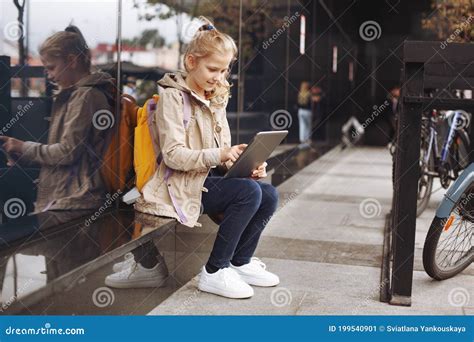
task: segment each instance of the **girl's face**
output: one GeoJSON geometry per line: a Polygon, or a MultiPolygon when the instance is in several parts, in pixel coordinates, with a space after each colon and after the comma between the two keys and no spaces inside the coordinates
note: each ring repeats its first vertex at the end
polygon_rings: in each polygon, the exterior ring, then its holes
{"type": "Polygon", "coordinates": [[[204,92],[209,92],[213,90],[218,83],[223,83],[229,71],[229,67],[233,57],[232,53],[223,54],[217,53],[206,57],[198,58],[191,54],[187,55],[187,63],[189,70],[188,78],[190,76],[191,85],[194,91],[198,92],[199,94],[204,95],[204,92]]]}
{"type": "Polygon", "coordinates": [[[73,85],[77,79],[77,61],[75,56],[71,55],[66,59],[57,57],[53,57],[41,56],[41,60],[45,68],[48,78],[53,82],[57,84],[62,88],[66,88],[73,85]]]}

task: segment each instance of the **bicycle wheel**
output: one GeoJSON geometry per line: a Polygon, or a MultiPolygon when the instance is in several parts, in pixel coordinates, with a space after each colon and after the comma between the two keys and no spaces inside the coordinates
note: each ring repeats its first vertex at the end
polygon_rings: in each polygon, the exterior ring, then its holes
{"type": "Polygon", "coordinates": [[[420,177],[418,182],[417,205],[417,217],[421,215],[428,206],[431,195],[433,183],[433,176],[429,173],[434,171],[434,157],[432,152],[428,158],[426,157],[429,152],[429,138],[430,138],[428,130],[422,129],[421,139],[420,146],[420,177]]]}
{"type": "Polygon", "coordinates": [[[452,173],[453,178],[457,178],[460,172],[466,168],[470,164],[469,159],[469,138],[467,132],[464,130],[458,130],[455,137],[450,149],[450,164],[452,168],[452,173]]]}
{"type": "Polygon", "coordinates": [[[441,280],[453,277],[471,264],[474,258],[474,251],[472,246],[474,223],[474,194],[472,186],[464,193],[459,201],[454,207],[448,218],[443,218],[435,217],[431,225],[426,238],[423,251],[423,262],[424,268],[429,276],[437,280],[441,280]]]}

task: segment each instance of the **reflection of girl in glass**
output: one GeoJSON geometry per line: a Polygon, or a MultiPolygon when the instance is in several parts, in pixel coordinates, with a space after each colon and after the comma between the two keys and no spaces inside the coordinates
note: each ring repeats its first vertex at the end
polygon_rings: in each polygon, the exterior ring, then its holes
{"type": "Polygon", "coordinates": [[[0,143],[9,156],[8,166],[36,165],[41,167],[38,183],[35,211],[75,209],[92,209],[100,207],[105,197],[105,189],[99,167],[105,148],[105,142],[111,130],[100,126],[104,119],[111,119],[110,90],[113,86],[112,78],[106,73],[91,73],[91,53],[78,27],[70,26],[64,31],[55,33],[40,46],[39,53],[49,79],[58,85],[58,92],[54,95],[47,144],[30,141],[24,141],[0,135],[0,143]],[[103,119],[99,116],[109,116],[103,119]]]}

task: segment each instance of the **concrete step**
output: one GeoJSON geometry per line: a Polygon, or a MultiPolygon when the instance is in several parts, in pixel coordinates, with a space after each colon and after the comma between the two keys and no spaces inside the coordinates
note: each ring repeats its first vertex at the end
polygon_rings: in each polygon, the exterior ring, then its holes
{"type": "MultiPolygon", "coordinates": [[[[420,266],[422,245],[435,209],[429,208],[417,221],[412,307],[393,306],[380,302],[380,274],[385,216],[390,210],[392,194],[390,153],[384,148],[358,148],[342,150],[336,147],[328,153],[298,172],[278,187],[281,199],[279,207],[265,229],[256,253],[267,265],[269,270],[280,276],[281,284],[274,288],[255,288],[255,296],[250,299],[237,301],[201,292],[197,288],[197,276],[149,313],[153,315],[174,314],[191,315],[254,314],[277,315],[334,314],[379,315],[447,314],[452,315],[472,314],[474,310],[472,299],[461,307],[452,305],[450,297],[454,287],[467,291],[474,278],[473,265],[461,274],[443,282],[433,282],[420,266]]],[[[441,191],[433,194],[433,202],[440,202],[441,191]]],[[[207,258],[200,255],[204,262],[207,258]]]]}

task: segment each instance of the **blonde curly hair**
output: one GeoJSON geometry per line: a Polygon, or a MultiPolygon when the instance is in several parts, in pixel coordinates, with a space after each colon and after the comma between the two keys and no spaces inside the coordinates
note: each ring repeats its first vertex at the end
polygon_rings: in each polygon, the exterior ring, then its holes
{"type": "MultiPolygon", "coordinates": [[[[190,70],[187,64],[187,56],[191,54],[197,58],[197,59],[206,57],[215,53],[223,54],[224,53],[231,53],[233,57],[231,62],[235,62],[238,51],[236,44],[230,36],[217,30],[211,21],[205,17],[201,16],[200,15],[199,20],[204,23],[198,30],[190,42],[187,46],[184,56],[184,66],[186,71],[189,72],[190,70]]],[[[226,80],[223,82],[219,82],[215,89],[211,92],[206,92],[206,98],[217,104],[223,104],[229,99],[231,84],[226,80]]],[[[230,69],[229,67],[229,72],[226,76],[226,78],[230,75],[230,69]]]]}

